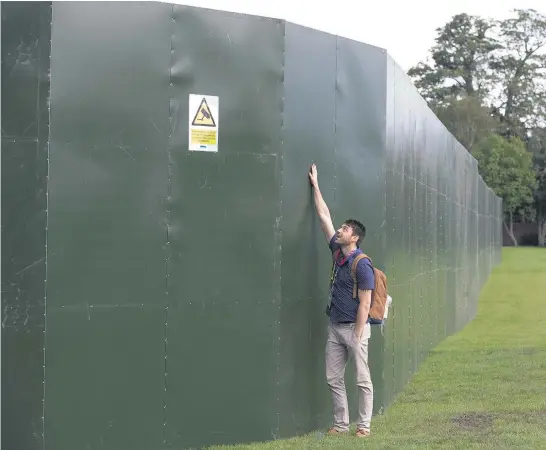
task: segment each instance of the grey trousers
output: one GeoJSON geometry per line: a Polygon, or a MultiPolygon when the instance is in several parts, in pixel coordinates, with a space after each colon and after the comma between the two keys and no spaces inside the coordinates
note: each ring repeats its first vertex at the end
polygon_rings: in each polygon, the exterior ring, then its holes
{"type": "Polygon", "coordinates": [[[326,363],[326,379],[332,395],[334,414],[334,428],[338,431],[349,431],[349,415],[347,398],[344,379],[345,369],[349,356],[355,361],[356,377],[359,395],[357,428],[369,430],[372,415],[373,401],[373,387],[368,364],[368,343],[371,333],[370,324],[366,324],[360,342],[354,334],[355,324],[336,324],[329,321],[328,330],[328,337],[325,351],[326,363]]]}

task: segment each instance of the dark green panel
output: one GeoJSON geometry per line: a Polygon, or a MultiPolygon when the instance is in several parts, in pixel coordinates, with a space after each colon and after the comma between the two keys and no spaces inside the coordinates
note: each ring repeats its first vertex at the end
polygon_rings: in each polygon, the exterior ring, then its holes
{"type": "Polygon", "coordinates": [[[55,3],[53,11],[52,53],[50,179],[49,185],[46,382],[45,431],[46,449],[96,448],[103,445],[107,448],[154,449],[163,445],[165,389],[165,316],[167,237],[165,203],[168,192],[168,156],[170,39],[171,9],[168,5],[148,3],[68,3],[55,3]]]}
{"type": "Polygon", "coordinates": [[[463,205],[464,199],[464,187],[467,180],[464,174],[461,162],[461,154],[457,143],[453,145],[455,155],[454,192],[454,210],[453,219],[455,223],[455,229],[453,245],[454,249],[454,257],[453,268],[455,276],[454,285],[453,310],[453,316],[454,320],[452,333],[458,331],[460,322],[461,313],[466,303],[464,281],[464,266],[463,262],[464,258],[464,234],[466,227],[466,216],[463,205]],[[457,180],[461,180],[460,184],[457,180]]]}
{"type": "MultiPolygon", "coordinates": [[[[416,185],[415,148],[415,120],[416,118],[412,109],[408,109],[406,120],[406,133],[403,137],[404,147],[404,179],[405,183],[404,194],[404,199],[407,213],[402,225],[407,229],[407,246],[408,256],[412,255],[408,262],[408,279],[406,287],[406,291],[408,296],[408,311],[404,329],[407,334],[407,352],[404,356],[403,375],[403,383],[406,384],[410,377],[413,369],[413,362],[415,351],[415,295],[416,287],[414,281],[418,272],[413,255],[415,255],[417,250],[416,241],[417,236],[416,231],[416,185]]],[[[406,91],[406,100],[411,102],[410,91],[406,91]]],[[[407,81],[404,78],[401,82],[407,85],[407,81]]]]}
{"type": "MultiPolygon", "coordinates": [[[[414,325],[413,327],[414,351],[412,365],[412,374],[416,372],[423,355],[423,341],[426,336],[425,331],[428,311],[426,311],[425,296],[425,291],[427,282],[426,273],[424,266],[425,250],[425,245],[423,224],[424,214],[424,205],[426,198],[426,188],[421,181],[415,183],[415,191],[416,195],[415,200],[415,240],[414,265],[415,273],[413,277],[412,284],[414,295],[414,299],[412,315],[414,325]]],[[[422,153],[422,148],[421,143],[417,143],[416,150],[422,153]]],[[[420,161],[418,166],[421,167],[420,161]]]]}
{"type": "Polygon", "coordinates": [[[51,4],[44,2],[3,2],[1,7],[2,25],[1,41],[2,53],[2,153],[1,157],[2,247],[1,255],[2,307],[2,448],[25,449],[43,449],[43,402],[45,302],[46,256],[46,205],[48,118],[47,98],[49,91],[49,69],[51,4]]]}
{"type": "Polygon", "coordinates": [[[449,242],[448,283],[447,287],[448,295],[448,304],[446,320],[448,324],[448,334],[452,334],[455,330],[457,307],[456,309],[457,293],[457,274],[458,270],[457,251],[459,247],[460,241],[458,234],[459,228],[459,224],[456,218],[458,213],[455,184],[457,177],[456,155],[453,146],[453,141],[447,145],[449,154],[447,164],[454,176],[449,177],[448,188],[449,214],[448,212],[449,234],[449,242]]]}
{"type": "MultiPolygon", "coordinates": [[[[393,97],[393,114],[387,116],[387,161],[391,153],[394,175],[394,184],[392,192],[394,205],[392,217],[387,215],[387,227],[392,226],[396,236],[393,246],[393,277],[389,284],[389,290],[393,299],[393,305],[389,321],[393,329],[394,353],[394,362],[392,370],[394,379],[394,388],[393,397],[402,390],[404,382],[404,366],[407,353],[408,337],[408,328],[406,324],[408,313],[408,296],[407,288],[409,280],[409,256],[407,234],[409,229],[405,225],[408,215],[408,211],[405,190],[406,179],[404,173],[405,141],[402,137],[406,127],[407,115],[407,110],[400,107],[404,102],[403,91],[396,88],[402,72],[392,59],[388,59],[391,70],[386,73],[390,76],[387,82],[387,95],[393,97]]],[[[389,201],[389,195],[391,191],[387,190],[387,204],[389,201]]]]}
{"type": "Polygon", "coordinates": [[[328,279],[331,266],[331,254],[316,215],[307,173],[312,162],[317,164],[321,191],[328,206],[334,210],[334,118],[336,67],[336,37],[291,24],[286,24],[284,62],[285,60],[283,126],[282,184],[281,194],[282,210],[281,228],[282,234],[282,299],[280,323],[281,336],[280,353],[280,436],[289,436],[328,426],[332,419],[332,402],[325,378],[324,354],[328,318],[324,312],[328,293],[328,279]]]}
{"type": "Polygon", "coordinates": [[[99,305],[84,307],[68,305],[60,308],[48,307],[47,324],[45,444],[46,450],[101,449],[113,450],[132,449],[160,449],[163,435],[163,371],[158,369],[164,365],[164,338],[162,334],[149,331],[163,328],[164,312],[161,307],[120,305],[116,307],[108,305],[99,305]]]}
{"type": "Polygon", "coordinates": [[[45,261],[46,245],[46,198],[45,193],[46,157],[38,148],[38,142],[2,139],[2,334],[2,448],[43,449],[43,443],[43,389],[44,307],[46,265],[45,261]]]}
{"type": "MultiPolygon", "coordinates": [[[[445,336],[446,310],[446,276],[447,272],[446,231],[447,224],[446,217],[446,209],[447,205],[446,192],[446,176],[447,172],[446,161],[445,136],[439,122],[433,122],[432,131],[433,141],[429,144],[432,146],[438,145],[433,151],[436,153],[436,178],[437,200],[436,216],[437,236],[437,244],[434,250],[434,256],[436,259],[436,264],[432,267],[437,270],[437,289],[432,294],[437,303],[438,311],[436,323],[436,338],[433,344],[434,348],[445,336]]],[[[435,220],[433,213],[432,220],[435,220]]]]}
{"type": "Polygon", "coordinates": [[[414,272],[412,284],[415,293],[412,315],[414,322],[413,332],[414,348],[411,371],[413,375],[417,370],[423,354],[423,338],[426,321],[424,291],[427,283],[424,265],[426,247],[425,246],[424,220],[425,216],[426,188],[425,141],[426,124],[422,115],[419,110],[416,95],[412,92],[412,120],[414,124],[414,166],[415,192],[413,221],[414,243],[413,260],[414,272]]]}
{"type": "Polygon", "coordinates": [[[163,308],[165,300],[165,253],[166,235],[163,202],[167,195],[168,166],[166,154],[144,148],[130,147],[123,149],[85,144],[68,143],[64,145],[55,144],[51,147],[49,195],[48,272],[48,306],[127,305],[152,305],[163,308]]]}
{"type": "MultiPolygon", "coordinates": [[[[456,294],[456,260],[457,238],[456,234],[458,227],[457,222],[455,219],[456,210],[454,190],[454,177],[446,177],[447,212],[446,217],[446,255],[446,268],[447,272],[446,277],[446,331],[448,335],[453,333],[455,316],[456,310],[455,306],[456,294]]],[[[455,156],[452,142],[446,142],[446,159],[445,164],[455,176],[455,156]]]]}
{"type": "MultiPolygon", "coordinates": [[[[408,316],[408,295],[407,289],[409,277],[409,253],[407,249],[407,229],[404,225],[404,221],[407,217],[405,195],[405,176],[398,169],[397,161],[401,161],[401,140],[396,139],[396,133],[393,140],[394,145],[390,151],[394,152],[395,158],[394,187],[393,185],[394,208],[392,220],[388,217],[388,226],[392,225],[396,235],[393,245],[393,276],[389,283],[389,291],[393,300],[390,322],[394,332],[394,360],[393,373],[395,380],[395,393],[401,392],[403,383],[403,358],[405,357],[408,340],[406,321],[408,316]]],[[[397,109],[395,118],[399,119],[399,114],[397,109]]],[[[389,191],[387,191],[387,200],[388,202],[389,191]]]]}
{"type": "Polygon", "coordinates": [[[277,192],[276,159],[274,155],[246,155],[174,154],[172,171],[173,193],[169,242],[171,251],[168,288],[169,304],[167,331],[167,442],[175,449],[248,440],[262,440],[271,438],[271,412],[276,397],[275,324],[277,317],[280,261],[276,260],[276,198],[277,192]]]}
{"type": "Polygon", "coordinates": [[[434,154],[430,154],[429,146],[431,141],[428,116],[423,113],[422,120],[423,132],[422,155],[423,175],[422,179],[423,185],[421,238],[422,246],[422,265],[423,277],[422,294],[423,298],[421,315],[422,319],[421,344],[421,353],[420,362],[424,360],[429,352],[434,333],[431,324],[436,320],[434,307],[431,303],[430,291],[434,289],[435,283],[434,273],[432,267],[432,249],[436,244],[436,231],[431,222],[433,189],[435,189],[432,179],[432,172],[436,165],[434,154]]]}
{"type": "MultiPolygon", "coordinates": [[[[361,245],[362,249],[372,258],[375,266],[385,269],[384,227],[385,203],[384,171],[385,167],[386,85],[386,54],[384,50],[342,38],[338,38],[335,116],[335,143],[334,226],[338,228],[345,219],[356,218],[366,226],[366,236],[361,245]]],[[[383,399],[383,337],[375,326],[369,344],[369,362],[374,388],[374,411],[381,410],[383,399]]],[[[354,419],[357,409],[357,394],[354,367],[350,364],[346,372],[346,383],[351,414],[354,419]]]]}
{"type": "Polygon", "coordinates": [[[423,155],[425,170],[424,186],[423,227],[422,231],[425,248],[423,260],[424,283],[423,290],[424,306],[422,314],[424,320],[422,338],[422,360],[427,356],[433,345],[435,337],[438,318],[437,311],[438,299],[436,295],[437,291],[437,262],[435,257],[437,245],[437,220],[436,207],[438,202],[437,195],[437,180],[436,175],[437,159],[436,148],[432,145],[435,141],[431,124],[431,117],[425,114],[423,118],[425,139],[423,155]]]}
{"type": "Polygon", "coordinates": [[[456,294],[455,331],[459,331],[464,321],[465,312],[467,308],[467,277],[466,256],[467,222],[466,199],[466,187],[469,181],[465,171],[465,151],[458,143],[454,143],[454,148],[456,156],[456,197],[455,197],[457,213],[456,214],[457,232],[456,255],[456,294]]]}
{"type": "Polygon", "coordinates": [[[188,97],[190,93],[219,96],[219,153],[224,154],[231,153],[278,154],[280,143],[278,138],[282,124],[282,87],[284,40],[284,22],[274,19],[174,5],[172,16],[172,90],[171,107],[172,131],[171,148],[176,151],[188,152],[188,97]]]}
{"type": "Polygon", "coordinates": [[[406,290],[408,297],[408,307],[406,327],[407,337],[407,352],[404,356],[404,376],[403,380],[404,384],[408,381],[412,374],[414,366],[414,360],[416,352],[416,315],[419,311],[416,309],[417,293],[417,287],[416,282],[419,271],[418,262],[413,256],[417,254],[418,249],[417,244],[416,220],[417,215],[416,182],[416,173],[414,160],[415,148],[414,142],[415,136],[415,118],[410,109],[408,116],[408,133],[406,145],[405,185],[405,198],[407,214],[404,224],[408,231],[407,235],[408,243],[408,255],[412,255],[408,268],[408,282],[406,286],[406,290]]]}
{"type": "Polygon", "coordinates": [[[47,155],[40,147],[40,142],[27,140],[14,140],[2,139],[2,212],[4,218],[2,222],[2,262],[2,288],[5,295],[4,302],[14,308],[13,314],[28,302],[28,306],[42,308],[43,316],[44,298],[46,227],[46,195],[47,155]]]}
{"type": "Polygon", "coordinates": [[[50,7],[50,3],[13,2],[8,4],[3,2],[2,7],[1,37],[2,45],[2,67],[1,71],[2,103],[2,137],[33,138],[37,136],[39,123],[38,118],[40,108],[47,109],[47,104],[38,105],[40,79],[41,75],[47,76],[47,70],[45,74],[40,74],[40,39],[44,29],[49,31],[49,24],[42,17],[50,7]]]}
{"type": "MultiPolygon", "coordinates": [[[[396,157],[395,152],[395,142],[393,128],[396,115],[396,102],[392,86],[395,67],[392,59],[387,56],[386,63],[386,94],[385,151],[385,219],[386,223],[385,232],[385,267],[389,274],[388,282],[390,287],[390,293],[392,297],[397,282],[396,269],[397,252],[400,248],[400,243],[399,231],[396,227],[396,212],[398,205],[396,195],[396,182],[400,175],[395,166],[396,157]]],[[[396,352],[395,329],[393,321],[394,305],[389,311],[388,321],[383,328],[385,346],[383,358],[384,400],[385,407],[393,402],[396,388],[395,373],[396,352]]]]}
{"type": "Polygon", "coordinates": [[[169,246],[168,276],[166,445],[177,449],[205,445],[269,439],[278,434],[278,381],[281,248],[279,225],[281,216],[279,199],[282,110],[282,75],[284,23],[280,21],[174,5],[170,24],[172,46],[170,104],[170,198],[168,212],[169,246]],[[190,93],[219,96],[219,134],[217,154],[188,151],[188,100],[190,93]]]}
{"type": "MultiPolygon", "coordinates": [[[[57,2],[53,6],[51,117],[52,121],[51,136],[52,144],[62,145],[67,142],[76,142],[93,145],[99,148],[110,147],[121,153],[130,152],[132,148],[143,148],[155,153],[165,153],[169,126],[168,115],[170,63],[171,5],[157,2],[115,2],[57,2]]],[[[131,163],[131,157],[127,155],[127,163],[131,163]]]]}

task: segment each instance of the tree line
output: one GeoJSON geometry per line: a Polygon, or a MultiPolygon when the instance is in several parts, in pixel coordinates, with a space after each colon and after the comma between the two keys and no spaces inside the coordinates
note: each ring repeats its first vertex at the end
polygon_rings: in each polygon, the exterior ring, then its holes
{"type": "Polygon", "coordinates": [[[458,14],[436,32],[435,43],[430,50],[427,60],[419,63],[408,71],[408,75],[437,116],[457,139],[477,160],[479,173],[490,188],[503,199],[504,213],[504,227],[516,246],[513,228],[515,222],[534,221],[538,223],[539,246],[545,246],[546,236],[546,16],[532,9],[514,9],[508,19],[496,20],[465,14],[458,14]]]}

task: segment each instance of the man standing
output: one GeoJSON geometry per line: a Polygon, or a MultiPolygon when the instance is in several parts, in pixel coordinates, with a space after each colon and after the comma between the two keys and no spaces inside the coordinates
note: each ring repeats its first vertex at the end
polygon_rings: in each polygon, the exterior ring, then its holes
{"type": "Polygon", "coordinates": [[[354,259],[361,252],[359,245],[365,234],[365,226],[356,220],[351,219],[344,222],[339,229],[335,232],[329,210],[320,192],[316,167],[313,163],[309,176],[313,188],[315,207],[326,239],[332,252],[334,260],[327,313],[329,317],[327,342],[325,351],[326,379],[332,395],[334,411],[334,423],[328,434],[335,434],[349,432],[349,418],[348,405],[344,379],[345,368],[349,355],[355,360],[357,384],[359,392],[359,413],[356,436],[361,437],[369,436],[373,404],[373,389],[368,362],[368,342],[371,332],[368,317],[372,292],[375,284],[374,273],[369,259],[361,258],[356,267],[357,291],[357,298],[353,298],[353,280],[351,274],[351,266],[354,259]]]}

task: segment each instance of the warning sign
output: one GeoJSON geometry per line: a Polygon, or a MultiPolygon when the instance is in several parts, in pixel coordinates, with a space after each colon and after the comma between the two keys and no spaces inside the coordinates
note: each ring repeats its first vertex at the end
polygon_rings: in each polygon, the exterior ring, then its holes
{"type": "Polygon", "coordinates": [[[200,126],[215,127],[216,125],[213,115],[207,103],[206,98],[203,98],[199,107],[196,113],[192,122],[192,126],[200,126]]]}
{"type": "Polygon", "coordinates": [[[190,94],[189,99],[189,151],[207,151],[218,152],[218,124],[219,98],[216,96],[190,94]]]}

